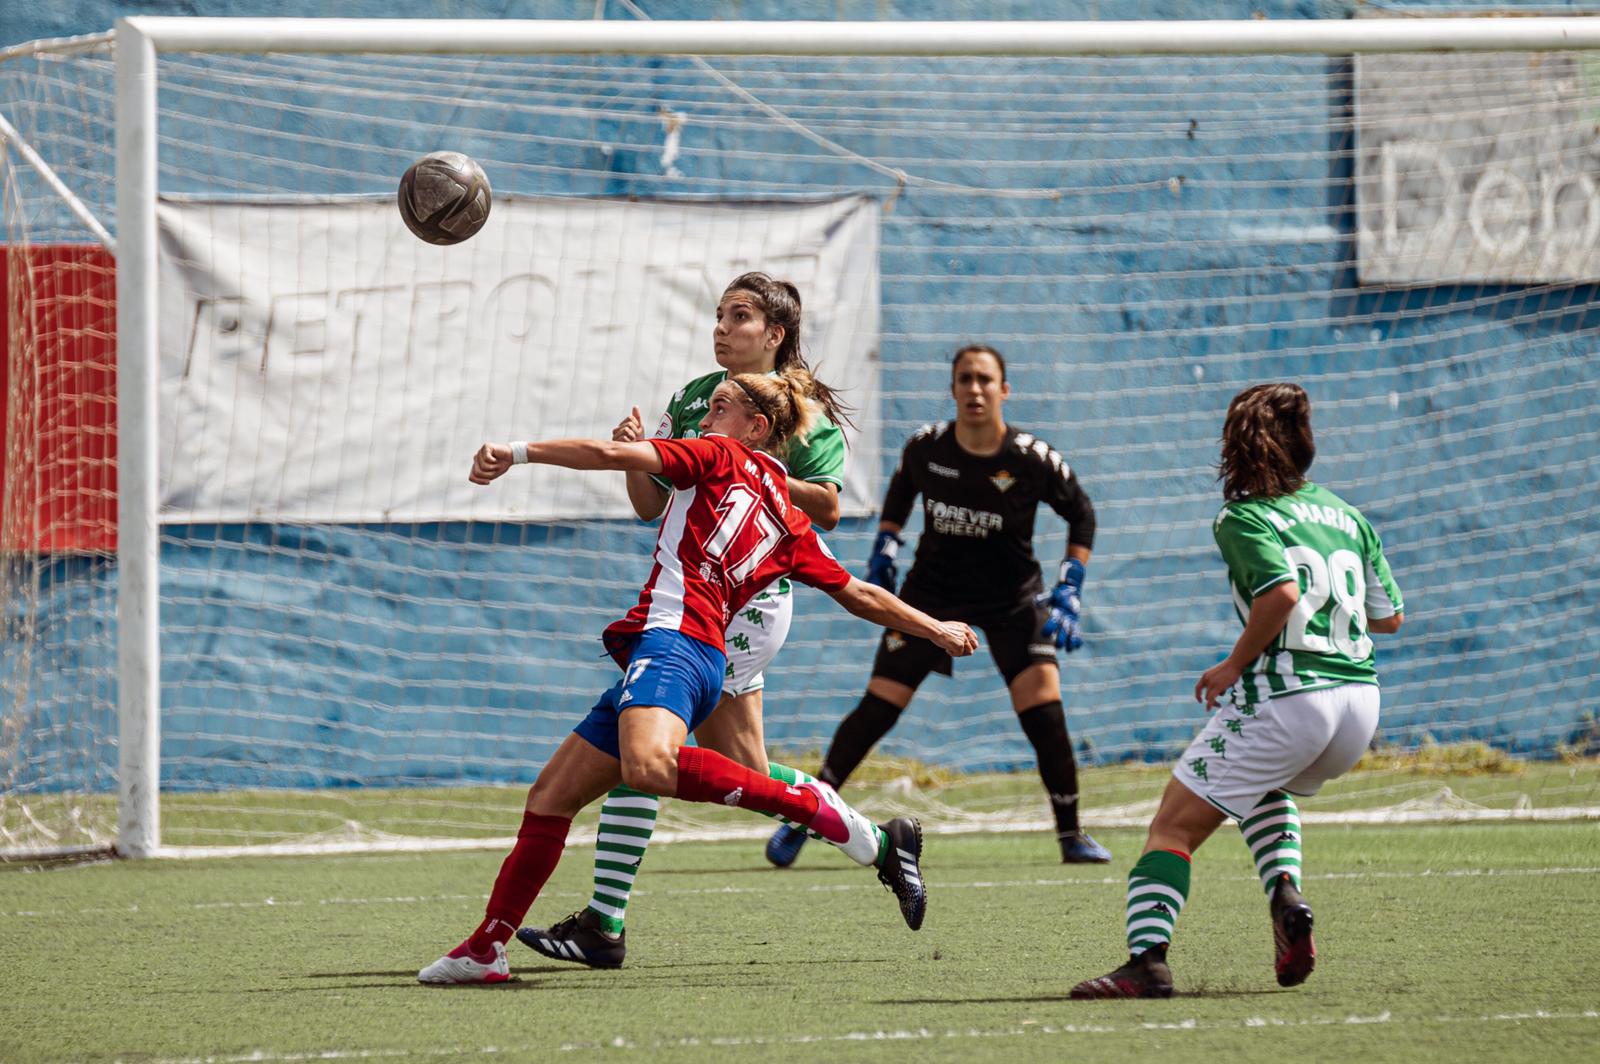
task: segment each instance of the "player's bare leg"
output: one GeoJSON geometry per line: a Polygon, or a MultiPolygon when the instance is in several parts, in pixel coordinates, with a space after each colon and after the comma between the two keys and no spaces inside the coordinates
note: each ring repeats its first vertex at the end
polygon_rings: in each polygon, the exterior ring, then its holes
{"type": "MultiPolygon", "coordinates": [[[[858,863],[877,867],[879,880],[897,898],[903,918],[912,930],[919,929],[925,916],[927,892],[920,870],[922,837],[920,825],[912,818],[896,818],[883,825],[872,825],[841,800],[831,787],[799,771],[766,761],[761,716],[762,700],[759,689],[734,698],[724,698],[713,715],[696,730],[696,738],[701,747],[721,753],[758,771],[767,771],[771,778],[799,787],[815,787],[825,804],[837,803],[843,817],[853,823],[866,822],[872,833],[872,846],[867,846],[853,834],[848,840],[829,840],[858,863]],[[727,711],[727,717],[715,723],[709,742],[706,726],[727,711]],[[749,764],[759,755],[760,765],[749,764]]],[[[790,823],[783,828],[805,837],[806,829],[790,823]]]]}
{"type": "MultiPolygon", "coordinates": [[[[878,829],[840,800],[831,788],[819,782],[790,785],[755,772],[708,748],[684,746],[688,731],[681,717],[662,707],[640,705],[623,710],[618,721],[622,784],[645,794],[666,794],[689,800],[733,805],[794,820],[819,833],[862,864],[872,863],[880,850],[878,829]]],[[[530,928],[518,933],[518,938],[544,954],[589,964],[590,960],[562,949],[577,941],[571,935],[553,936],[554,928],[545,930],[530,928]]],[[[616,964],[592,964],[600,968],[616,964]]],[[[582,922],[582,912],[574,920],[582,922]]]]}
{"type": "MultiPolygon", "coordinates": [[[[626,912],[642,861],[655,829],[661,798],[623,786],[608,794],[601,810],[596,844],[593,894],[585,907],[546,927],[523,927],[515,933],[519,941],[545,956],[602,969],[620,969],[626,957],[626,912]]],[[[724,691],[715,710],[696,730],[696,742],[758,772],[768,772],[761,715],[762,701],[760,688],[738,696],[724,691]]]]}
{"type": "Polygon", "coordinates": [[[1126,911],[1127,940],[1130,954],[1127,962],[1107,975],[1079,982],[1070,992],[1074,999],[1170,997],[1174,988],[1166,957],[1177,919],[1188,896],[1190,881],[1190,857],[1224,820],[1223,814],[1174,778],[1168,784],[1148,833],[1144,853],[1129,872],[1126,911]]]}
{"type": "MultiPolygon", "coordinates": [[[[548,927],[528,927],[518,930],[517,939],[548,957],[610,970],[621,967],[626,957],[625,920],[636,879],[657,823],[661,798],[625,786],[610,791],[601,807],[594,859],[594,887],[587,905],[548,927]]],[[[768,771],[761,721],[761,694],[759,689],[738,696],[723,692],[716,709],[696,730],[697,742],[757,771],[768,771]]]]}
{"type": "Polygon", "coordinates": [[[696,741],[700,746],[713,750],[757,772],[767,772],[769,763],[765,746],[763,716],[764,703],[763,690],[758,688],[738,695],[724,693],[716,709],[695,731],[696,741]]]}
{"type": "Polygon", "coordinates": [[[439,985],[500,983],[511,978],[504,948],[559,861],[573,815],[620,782],[620,762],[574,734],[569,734],[530,789],[516,844],[502,864],[481,924],[466,941],[417,973],[420,982],[439,985]]]}
{"type": "MultiPolygon", "coordinates": [[[[608,794],[602,809],[595,859],[595,891],[586,907],[547,927],[523,927],[516,932],[517,939],[547,957],[604,969],[621,968],[626,956],[625,913],[643,855],[654,829],[660,798],[635,790],[619,787],[608,794]]],[[[759,688],[737,696],[724,693],[715,711],[695,730],[698,745],[794,787],[817,781],[807,773],[767,762],[762,724],[762,694],[759,688]]],[[[901,901],[902,914],[914,930],[921,922],[926,893],[915,861],[920,852],[920,827],[909,821],[898,830],[902,839],[890,863],[891,837],[888,826],[879,827],[877,862],[882,880],[884,864],[893,863],[890,888],[901,901]]],[[[794,829],[804,839],[805,828],[794,829]]]]}
{"type": "MultiPolygon", "coordinates": [[[[651,707],[637,707],[623,713],[619,721],[619,740],[623,756],[623,787],[610,792],[602,809],[596,844],[596,892],[589,905],[546,927],[521,927],[515,932],[518,940],[544,956],[600,969],[620,969],[626,957],[626,940],[622,917],[632,891],[633,881],[655,823],[659,792],[640,785],[675,786],[675,753],[687,738],[687,730],[680,717],[651,707]]],[[[721,713],[730,699],[725,695],[711,717],[721,713]]]]}

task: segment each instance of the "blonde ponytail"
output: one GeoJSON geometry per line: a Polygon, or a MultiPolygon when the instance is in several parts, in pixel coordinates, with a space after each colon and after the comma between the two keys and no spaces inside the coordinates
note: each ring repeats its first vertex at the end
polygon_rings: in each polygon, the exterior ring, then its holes
{"type": "Polygon", "coordinates": [[[793,442],[802,443],[823,418],[823,411],[818,398],[819,390],[825,388],[802,366],[790,365],[774,376],[750,373],[738,374],[728,378],[741,390],[749,411],[764,415],[771,426],[763,447],[774,452],[783,450],[793,442]]]}

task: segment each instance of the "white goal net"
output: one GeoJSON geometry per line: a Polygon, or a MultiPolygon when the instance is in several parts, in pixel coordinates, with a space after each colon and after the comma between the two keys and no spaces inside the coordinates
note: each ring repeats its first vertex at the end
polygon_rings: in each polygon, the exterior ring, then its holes
{"type": "MultiPolygon", "coordinates": [[[[652,427],[675,388],[714,367],[709,336],[721,287],[748,268],[794,279],[803,291],[805,352],[858,409],[835,553],[859,570],[869,549],[884,479],[916,426],[950,417],[949,356],[974,340],[1005,354],[1012,390],[1005,416],[1060,449],[1093,499],[1100,525],[1085,595],[1085,648],[1062,664],[1088,823],[1137,822],[1169,762],[1202,722],[1189,692],[1238,632],[1209,525],[1220,503],[1214,465],[1226,402],[1249,383],[1291,378],[1311,392],[1320,453],[1313,474],[1372,518],[1407,597],[1405,632],[1377,642],[1385,708],[1374,765],[1326,805],[1368,816],[1593,815],[1600,748],[1600,359],[1599,54],[1579,50],[1394,54],[1080,55],[856,55],[582,54],[508,54],[364,51],[348,23],[340,51],[263,26],[258,42],[158,50],[157,79],[151,454],[155,489],[160,820],[140,827],[169,852],[235,846],[464,844],[506,835],[527,781],[614,675],[596,636],[634,600],[654,532],[629,513],[619,477],[549,471],[474,489],[465,472],[481,440],[603,434],[636,404],[652,427]],[[437,249],[410,236],[392,205],[397,178],[416,157],[444,148],[475,157],[495,188],[489,225],[466,244],[437,249]]],[[[118,427],[118,307],[137,288],[118,204],[116,52],[109,37],[0,52],[5,437],[0,544],[0,849],[14,855],[109,846],[126,796],[128,677],[119,680],[119,499],[133,481],[118,427]]],[[[812,765],[868,681],[875,631],[802,590],[789,642],[767,677],[768,744],[812,765]]],[[[1033,754],[984,653],[925,686],[881,749],[920,773],[1032,771],[1033,754]]],[[[1044,797],[1026,777],[988,792],[902,783],[876,796],[953,825],[1042,822],[1044,797]]],[[[1062,553],[1062,522],[1042,515],[1035,547],[1048,565],[1062,553]]],[[[1172,29],[1141,30],[1174,52],[1172,29]]]]}

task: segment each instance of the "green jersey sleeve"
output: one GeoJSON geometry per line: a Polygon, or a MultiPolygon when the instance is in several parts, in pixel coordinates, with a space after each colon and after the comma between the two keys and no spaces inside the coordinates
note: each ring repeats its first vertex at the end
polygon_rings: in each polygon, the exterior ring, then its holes
{"type": "Polygon", "coordinates": [[[1213,533],[1235,586],[1251,601],[1262,592],[1282,582],[1296,580],[1296,574],[1287,561],[1282,539],[1259,513],[1229,504],[1220,511],[1214,523],[1213,533]]]}
{"type": "Polygon", "coordinates": [[[1365,610],[1368,617],[1377,618],[1387,618],[1404,611],[1403,598],[1383,551],[1380,536],[1367,524],[1364,539],[1366,574],[1365,610]]]}
{"type": "MultiPolygon", "coordinates": [[[[725,371],[717,371],[692,381],[675,392],[651,437],[676,439],[695,438],[699,435],[698,425],[708,409],[711,395],[726,376],[725,371]]],[[[652,480],[665,491],[673,490],[672,483],[659,475],[651,474],[652,480]]]]}
{"type": "Polygon", "coordinates": [[[787,452],[787,463],[791,477],[803,482],[831,484],[843,490],[846,448],[843,431],[830,420],[824,419],[812,430],[803,443],[792,441],[787,452]]]}

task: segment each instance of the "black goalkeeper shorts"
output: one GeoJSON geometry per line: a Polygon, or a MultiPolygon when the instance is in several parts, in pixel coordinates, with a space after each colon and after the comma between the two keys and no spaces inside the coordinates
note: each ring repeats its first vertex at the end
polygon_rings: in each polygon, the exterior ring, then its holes
{"type": "MultiPolygon", "coordinates": [[[[1056,649],[1052,641],[1042,636],[1042,628],[1048,617],[1048,608],[1029,595],[1008,611],[973,613],[970,609],[944,607],[932,602],[907,599],[908,603],[938,619],[962,621],[981,631],[995,665],[1008,686],[1019,674],[1036,663],[1057,663],[1056,649]]],[[[952,676],[952,659],[932,641],[885,629],[880,640],[872,671],[873,678],[882,677],[916,689],[931,671],[952,676]]]]}

